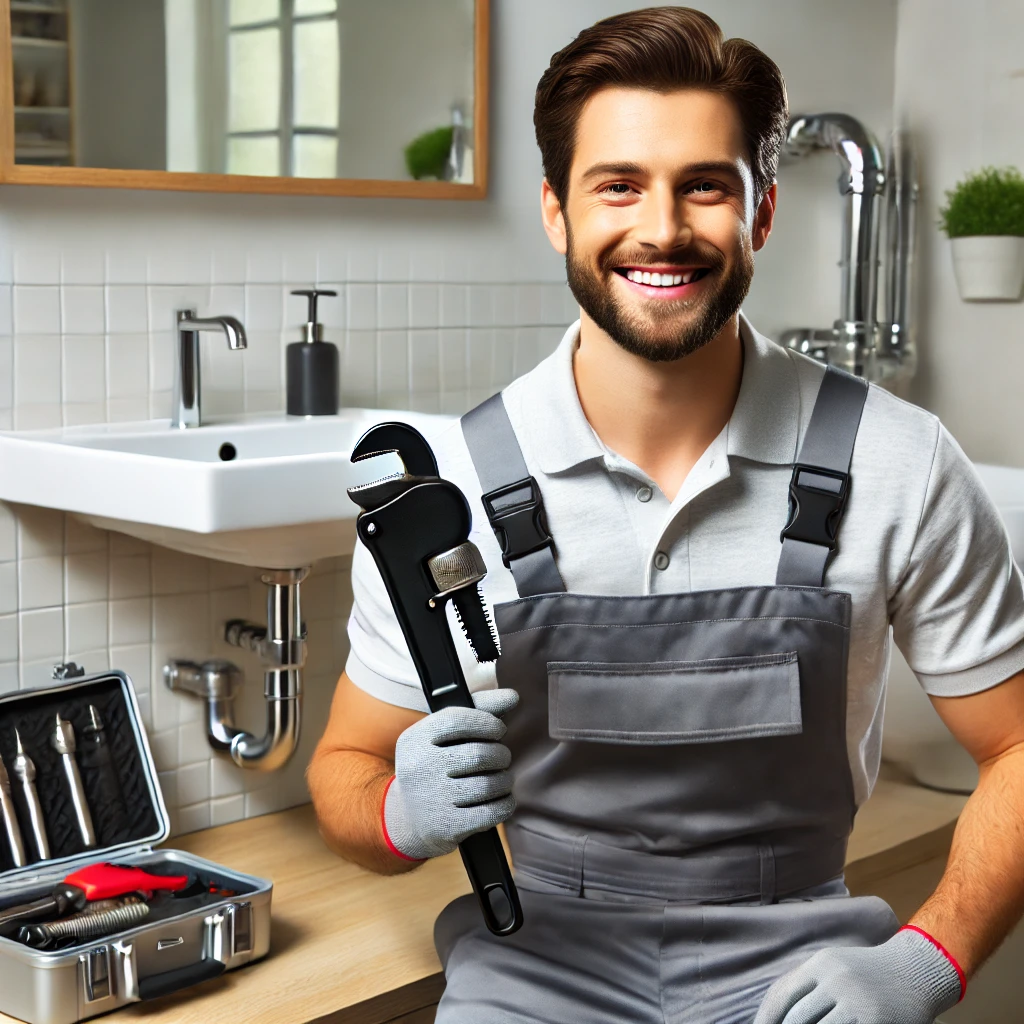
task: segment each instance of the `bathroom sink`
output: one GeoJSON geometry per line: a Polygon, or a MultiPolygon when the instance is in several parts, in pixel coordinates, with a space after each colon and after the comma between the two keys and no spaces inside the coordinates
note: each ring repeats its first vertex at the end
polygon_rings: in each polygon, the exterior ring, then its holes
{"type": "Polygon", "coordinates": [[[347,456],[362,433],[375,423],[397,419],[411,424],[429,438],[452,421],[453,417],[383,409],[347,409],[335,416],[292,418],[279,414],[217,422],[186,430],[172,430],[169,420],[89,426],[30,432],[0,432],[0,499],[68,511],[93,524],[191,554],[262,568],[295,568],[354,550],[356,508],[345,489],[401,467],[396,457],[352,465],[347,456]]]}

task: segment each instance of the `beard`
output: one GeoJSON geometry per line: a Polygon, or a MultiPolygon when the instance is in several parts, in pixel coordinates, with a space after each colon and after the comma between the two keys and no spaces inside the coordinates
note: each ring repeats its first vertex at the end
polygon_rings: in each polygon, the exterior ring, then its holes
{"type": "Polygon", "coordinates": [[[712,341],[740,307],[749,290],[754,268],[753,252],[748,245],[744,245],[739,259],[730,266],[721,251],[706,243],[697,243],[665,254],[642,250],[615,249],[602,255],[595,270],[578,256],[567,220],[566,272],[569,288],[579,304],[595,324],[627,352],[652,362],[675,361],[693,353],[712,341]],[[715,277],[692,299],[664,300],[639,298],[630,308],[615,295],[610,278],[617,266],[673,265],[683,267],[709,267],[706,277],[715,277]]]}

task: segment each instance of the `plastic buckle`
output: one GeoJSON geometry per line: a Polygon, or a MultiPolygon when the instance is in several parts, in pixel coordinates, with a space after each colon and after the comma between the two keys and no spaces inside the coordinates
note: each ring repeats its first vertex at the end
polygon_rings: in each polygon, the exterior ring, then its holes
{"type": "Polygon", "coordinates": [[[789,489],[791,514],[789,522],[781,532],[781,540],[793,539],[826,547],[831,551],[836,550],[839,523],[846,506],[849,489],[849,474],[797,463],[794,467],[789,489]]]}
{"type": "Polygon", "coordinates": [[[483,494],[482,499],[487,516],[501,548],[503,564],[508,568],[510,560],[518,558],[547,546],[553,546],[553,540],[547,530],[543,515],[543,507],[535,477],[530,476],[483,494]]]}

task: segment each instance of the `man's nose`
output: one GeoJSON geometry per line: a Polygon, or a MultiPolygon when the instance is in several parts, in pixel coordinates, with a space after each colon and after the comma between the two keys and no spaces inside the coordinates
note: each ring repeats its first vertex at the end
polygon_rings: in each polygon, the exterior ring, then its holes
{"type": "Polygon", "coordinates": [[[637,242],[655,247],[661,251],[667,251],[687,245],[692,238],[692,232],[686,213],[686,206],[674,188],[667,184],[659,184],[649,189],[640,205],[637,242]]]}

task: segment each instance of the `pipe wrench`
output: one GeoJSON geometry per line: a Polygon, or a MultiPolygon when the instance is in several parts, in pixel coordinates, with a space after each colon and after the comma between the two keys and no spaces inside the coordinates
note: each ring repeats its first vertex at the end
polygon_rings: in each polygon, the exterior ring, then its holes
{"type": "MultiPolygon", "coordinates": [[[[478,548],[468,540],[472,518],[466,498],[454,484],[439,477],[433,453],[425,439],[411,426],[396,421],[374,426],[361,437],[350,455],[353,462],[385,454],[398,454],[405,471],[348,490],[349,497],[363,510],[356,519],[357,533],[378,567],[406,640],[431,713],[450,706],[474,707],[447,621],[446,604],[450,600],[478,661],[494,661],[499,655],[497,636],[477,584],[487,572],[478,548]]],[[[496,935],[508,935],[518,930],[523,919],[519,898],[497,830],[493,828],[467,837],[458,847],[488,928],[496,935]]]]}

